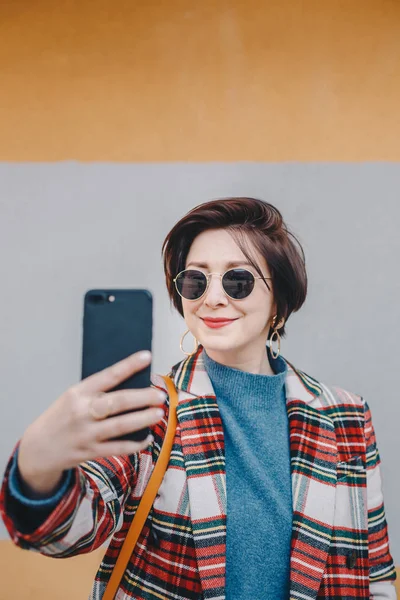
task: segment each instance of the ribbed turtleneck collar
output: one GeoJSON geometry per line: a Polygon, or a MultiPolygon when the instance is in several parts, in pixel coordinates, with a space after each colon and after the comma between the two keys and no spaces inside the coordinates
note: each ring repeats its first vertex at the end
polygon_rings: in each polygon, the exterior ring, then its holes
{"type": "Polygon", "coordinates": [[[273,409],[275,402],[280,401],[286,376],[287,369],[287,365],[284,359],[280,356],[275,359],[272,358],[268,346],[266,349],[269,362],[275,375],[255,374],[229,367],[219,363],[210,358],[204,348],[203,355],[205,368],[213,386],[216,396],[222,396],[228,399],[230,403],[237,404],[237,408],[246,410],[253,409],[273,409]]]}

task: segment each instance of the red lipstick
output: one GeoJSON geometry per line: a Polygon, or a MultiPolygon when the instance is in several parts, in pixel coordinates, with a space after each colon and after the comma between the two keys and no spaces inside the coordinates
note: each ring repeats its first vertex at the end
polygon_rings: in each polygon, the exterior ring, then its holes
{"type": "Polygon", "coordinates": [[[213,328],[220,328],[225,326],[228,325],[238,319],[211,318],[203,318],[202,320],[208,327],[213,328]]]}

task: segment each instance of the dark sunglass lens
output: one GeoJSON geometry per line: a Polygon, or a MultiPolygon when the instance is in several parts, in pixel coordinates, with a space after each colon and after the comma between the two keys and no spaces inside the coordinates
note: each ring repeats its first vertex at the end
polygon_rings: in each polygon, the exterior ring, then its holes
{"type": "Polygon", "coordinates": [[[254,276],[250,271],[243,269],[233,269],[224,274],[223,280],[223,286],[227,294],[234,299],[241,299],[247,297],[252,291],[254,287],[254,276]]]}
{"type": "Polygon", "coordinates": [[[207,283],[207,279],[205,275],[201,272],[196,270],[187,270],[178,275],[176,282],[177,288],[180,294],[186,299],[190,300],[194,300],[200,298],[204,292],[206,288],[207,283]]]}

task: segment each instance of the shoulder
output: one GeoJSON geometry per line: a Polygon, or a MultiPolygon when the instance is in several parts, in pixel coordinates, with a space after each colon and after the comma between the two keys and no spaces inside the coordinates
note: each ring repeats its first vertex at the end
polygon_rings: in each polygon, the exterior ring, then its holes
{"type": "Polygon", "coordinates": [[[338,407],[354,407],[363,410],[365,405],[365,401],[362,395],[349,390],[337,385],[328,385],[320,382],[322,392],[320,401],[327,406],[338,407]]]}
{"type": "Polygon", "coordinates": [[[315,408],[331,411],[354,411],[362,413],[368,408],[364,398],[361,394],[355,392],[338,385],[327,384],[315,378],[300,370],[296,369],[296,372],[301,381],[303,386],[306,387],[310,394],[314,396],[312,403],[315,408]]]}

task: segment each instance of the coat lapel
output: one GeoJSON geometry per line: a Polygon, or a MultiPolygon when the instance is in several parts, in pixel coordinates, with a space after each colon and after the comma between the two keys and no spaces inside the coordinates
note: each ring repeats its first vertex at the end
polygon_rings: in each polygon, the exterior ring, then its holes
{"type": "Polygon", "coordinates": [[[202,364],[200,351],[179,365],[174,377],[179,396],[177,411],[178,425],[181,429],[181,440],[187,478],[191,519],[199,574],[205,600],[223,600],[225,596],[226,526],[226,483],[223,426],[211,382],[202,364]]]}
{"type": "Polygon", "coordinates": [[[285,382],[289,429],[292,479],[293,517],[290,568],[290,600],[314,600],[318,594],[329,550],[335,509],[337,449],[337,444],[333,421],[321,410],[322,406],[323,389],[317,381],[297,370],[288,363],[289,371],[285,382]]]}
{"type": "MultiPolygon", "coordinates": [[[[285,384],[285,388],[289,425],[293,505],[293,519],[290,567],[290,600],[314,600],[318,593],[329,549],[335,506],[337,446],[333,422],[321,409],[320,398],[324,391],[318,382],[295,368],[286,360],[288,368],[285,384]]],[[[205,600],[224,600],[226,557],[226,486],[224,440],[223,427],[213,387],[205,370],[201,345],[196,353],[173,367],[172,373],[179,395],[177,414],[181,435],[182,447],[187,477],[192,526],[200,578],[205,600]]]]}

